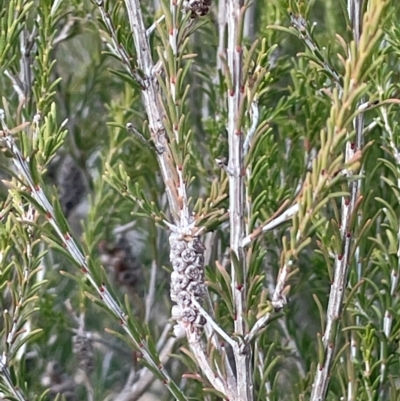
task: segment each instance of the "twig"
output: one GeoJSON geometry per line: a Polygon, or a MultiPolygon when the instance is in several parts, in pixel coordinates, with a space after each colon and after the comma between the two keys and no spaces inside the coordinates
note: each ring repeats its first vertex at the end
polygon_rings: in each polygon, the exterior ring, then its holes
{"type": "Polygon", "coordinates": [[[261,226],[257,228],[254,232],[242,239],[242,248],[247,246],[260,235],[267,232],[272,230],[283,223],[291,218],[298,212],[299,208],[298,202],[277,217],[261,226]]]}
{"type": "Polygon", "coordinates": [[[271,317],[273,315],[272,312],[270,313],[266,313],[264,316],[257,320],[257,321],[253,326],[250,332],[246,335],[245,340],[244,338],[245,343],[251,343],[253,339],[257,336],[262,329],[264,329],[268,321],[271,317]]]}
{"type": "MultiPolygon", "coordinates": [[[[313,385],[310,401],[316,401],[324,399],[326,394],[330,378],[330,370],[334,355],[336,343],[336,332],[338,323],[341,315],[342,303],[347,282],[350,254],[350,248],[352,241],[352,235],[350,224],[359,196],[360,180],[351,180],[349,184],[350,199],[342,197],[341,211],[340,234],[342,241],[342,253],[335,256],[333,282],[331,288],[328,304],[325,330],[322,339],[325,357],[323,364],[318,365],[313,385]]],[[[356,141],[355,146],[348,139],[346,144],[344,163],[348,163],[354,156],[356,152],[361,149],[364,123],[362,99],[357,106],[359,110],[361,106],[361,113],[355,117],[354,123],[356,134],[356,141]]],[[[360,0],[348,0],[349,12],[353,27],[353,34],[357,48],[360,42],[361,30],[361,25],[360,25],[362,9],[360,0]]],[[[350,57],[356,57],[356,55],[351,53],[350,57]]],[[[353,175],[349,170],[348,175],[353,175]]]]}
{"type": "Polygon", "coordinates": [[[53,43],[53,47],[55,47],[64,41],[68,39],[71,33],[71,31],[75,23],[75,19],[71,18],[63,25],[63,26],[59,34],[54,38],[53,43]]]}
{"type": "Polygon", "coordinates": [[[211,317],[197,301],[193,296],[192,301],[192,302],[206,320],[209,325],[210,323],[210,325],[214,331],[220,335],[230,346],[235,347],[237,343],[224,332],[211,317]]]}
{"type": "Polygon", "coordinates": [[[253,42],[255,38],[255,28],[256,12],[257,0],[253,0],[247,5],[247,9],[244,22],[244,30],[243,34],[245,38],[246,38],[251,42],[253,42]]]}
{"type": "MultiPolygon", "coordinates": [[[[149,126],[152,138],[156,147],[164,151],[157,154],[163,180],[166,186],[166,191],[172,215],[176,223],[181,223],[180,219],[181,215],[181,203],[178,198],[177,190],[178,184],[176,169],[173,163],[173,159],[168,144],[167,134],[163,123],[164,119],[157,83],[152,74],[154,67],[147,35],[142,16],[140,4],[138,0],[125,0],[129,20],[134,40],[136,50],[138,66],[144,74],[144,84],[142,93],[145,107],[149,122],[149,126]]],[[[186,216],[188,221],[190,216],[186,216]]]]}
{"type": "Polygon", "coordinates": [[[28,401],[28,399],[22,392],[18,387],[16,387],[11,376],[10,370],[9,369],[7,365],[7,360],[6,355],[7,354],[3,353],[0,359],[0,377],[2,377],[4,382],[11,392],[18,400],[23,401],[28,401]]]}
{"type": "MultiPolygon", "coordinates": [[[[228,87],[228,132],[229,158],[228,169],[233,173],[229,176],[229,207],[230,229],[230,249],[236,260],[232,262],[231,275],[231,283],[235,318],[234,325],[235,333],[242,338],[246,335],[247,328],[244,316],[246,309],[246,281],[247,271],[245,254],[242,244],[242,240],[245,235],[245,226],[244,222],[245,210],[243,131],[241,124],[241,105],[244,100],[242,90],[242,65],[243,61],[242,36],[242,24],[245,9],[242,0],[227,0],[227,14],[228,33],[227,62],[230,79],[230,87],[228,87]]],[[[246,347],[238,352],[238,348],[234,348],[237,376],[237,388],[235,400],[248,401],[253,400],[253,388],[251,362],[251,347],[246,347]]]]}
{"type": "Polygon", "coordinates": [[[155,294],[156,286],[157,262],[153,260],[151,270],[149,289],[146,299],[145,308],[145,323],[148,323],[149,320],[152,307],[153,307],[155,294]]]}
{"type": "Polygon", "coordinates": [[[235,400],[239,401],[239,398],[236,398],[236,394],[233,392],[231,390],[228,383],[218,374],[213,370],[208,357],[204,351],[200,338],[197,332],[190,329],[188,329],[187,336],[189,344],[194,355],[199,365],[201,370],[206,376],[209,381],[215,389],[221,393],[230,400],[235,400]]]}
{"type": "Polygon", "coordinates": [[[4,70],[4,75],[8,77],[11,80],[14,90],[18,96],[18,98],[20,102],[24,100],[25,99],[24,86],[20,79],[16,76],[11,73],[10,71],[6,70],[5,72],[4,70]]]}
{"type": "Polygon", "coordinates": [[[156,21],[147,29],[146,34],[148,36],[150,36],[157,27],[157,25],[161,23],[165,18],[165,15],[161,15],[163,16],[159,17],[157,21],[156,21]]]}
{"type": "Polygon", "coordinates": [[[117,37],[116,32],[109,14],[106,11],[104,7],[104,0],[97,0],[96,3],[99,8],[102,18],[106,26],[111,37],[112,43],[112,49],[115,55],[119,56],[120,59],[125,68],[131,75],[139,84],[143,88],[145,87],[145,83],[142,78],[135,69],[132,68],[130,60],[127,52],[123,46],[119,43],[117,37]]]}
{"type": "MultiPolygon", "coordinates": [[[[223,65],[221,57],[225,52],[225,44],[224,37],[225,39],[226,17],[226,0],[219,0],[218,3],[218,36],[219,40],[216,60],[217,62],[217,71],[223,72],[223,65]]],[[[218,82],[219,74],[217,74],[216,79],[218,82]]]]}
{"type": "Polygon", "coordinates": [[[336,86],[342,89],[342,83],[339,75],[335,69],[329,62],[326,57],[315,42],[312,37],[308,29],[306,21],[303,16],[291,13],[290,17],[293,26],[299,33],[300,39],[302,39],[311,52],[319,59],[323,66],[325,70],[329,72],[334,79],[336,86]]]}
{"type": "Polygon", "coordinates": [[[258,100],[254,100],[251,104],[251,111],[252,123],[250,128],[245,139],[243,147],[244,156],[246,156],[249,150],[251,142],[253,138],[257,128],[259,120],[259,113],[258,100]]]}

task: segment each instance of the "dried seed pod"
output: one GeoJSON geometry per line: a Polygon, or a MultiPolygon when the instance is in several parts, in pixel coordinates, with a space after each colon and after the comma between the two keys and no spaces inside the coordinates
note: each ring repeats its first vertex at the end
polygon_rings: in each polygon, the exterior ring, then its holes
{"type": "Polygon", "coordinates": [[[103,241],[98,245],[101,253],[101,261],[112,273],[116,283],[127,288],[140,295],[143,291],[143,276],[142,267],[137,258],[133,255],[131,247],[128,241],[125,237],[121,236],[115,245],[113,246],[103,241]]]}
{"type": "Polygon", "coordinates": [[[73,343],[73,351],[77,358],[79,362],[79,367],[89,376],[93,371],[94,367],[94,363],[93,358],[94,358],[93,351],[93,346],[91,341],[87,337],[83,335],[78,334],[72,337],[73,343]]]}
{"type": "Polygon", "coordinates": [[[190,14],[193,19],[197,17],[198,16],[203,16],[207,14],[211,5],[211,0],[185,0],[183,3],[183,7],[186,12],[190,14]]]}
{"type": "Polygon", "coordinates": [[[85,195],[86,189],[84,174],[75,161],[71,156],[67,155],[61,163],[58,170],[57,177],[57,184],[61,208],[67,218],[70,214],[81,201],[85,195]]]}

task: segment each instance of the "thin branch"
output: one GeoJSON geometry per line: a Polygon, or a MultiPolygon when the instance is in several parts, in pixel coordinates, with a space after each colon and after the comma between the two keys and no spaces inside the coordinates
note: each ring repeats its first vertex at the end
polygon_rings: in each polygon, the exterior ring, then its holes
{"type": "Polygon", "coordinates": [[[254,41],[255,37],[255,28],[256,22],[255,24],[256,16],[256,10],[257,0],[252,0],[247,7],[247,9],[244,22],[244,29],[243,36],[252,42],[254,41]]]}
{"type": "Polygon", "coordinates": [[[23,401],[28,401],[28,399],[22,392],[18,387],[16,387],[11,376],[10,370],[9,369],[7,365],[7,360],[6,355],[7,354],[3,353],[0,359],[0,378],[2,378],[4,383],[8,387],[10,391],[18,400],[23,401]]]}
{"type": "Polygon", "coordinates": [[[242,247],[246,247],[254,240],[263,233],[269,232],[274,229],[278,226],[292,218],[298,211],[300,206],[296,203],[277,217],[261,226],[257,228],[254,232],[247,236],[243,238],[242,243],[242,247]]]}
{"type": "MultiPolygon", "coordinates": [[[[246,233],[244,220],[245,212],[245,197],[244,176],[245,172],[244,161],[242,115],[243,111],[242,106],[244,99],[242,88],[244,84],[242,74],[243,55],[242,42],[242,24],[245,12],[243,0],[227,0],[227,9],[226,13],[228,29],[227,63],[230,77],[230,87],[228,87],[228,127],[229,160],[228,169],[233,173],[229,176],[229,207],[230,229],[230,249],[236,260],[231,264],[231,281],[235,318],[234,325],[235,333],[242,338],[246,335],[247,328],[244,316],[246,309],[246,281],[247,271],[245,254],[242,244],[242,240],[246,233]]],[[[237,388],[235,400],[248,401],[253,400],[253,388],[251,362],[251,348],[249,347],[240,350],[236,347],[234,352],[237,376],[237,388]]]]}
{"type": "Polygon", "coordinates": [[[130,74],[139,84],[143,88],[146,86],[142,78],[135,69],[132,68],[130,60],[127,52],[123,46],[118,42],[116,31],[113,25],[110,15],[106,11],[104,7],[104,0],[97,0],[96,4],[99,8],[102,18],[106,26],[111,37],[113,53],[120,58],[121,61],[125,68],[130,74]]]}
{"type": "Polygon", "coordinates": [[[251,126],[248,132],[243,146],[244,156],[246,156],[249,150],[251,142],[253,138],[257,128],[259,120],[259,113],[258,100],[254,100],[251,104],[251,122],[252,120],[251,126]]]}
{"type": "Polygon", "coordinates": [[[147,29],[146,34],[148,36],[150,36],[155,30],[160,23],[165,19],[165,15],[161,15],[163,16],[159,17],[157,21],[156,21],[147,29]]]}
{"type": "Polygon", "coordinates": [[[146,298],[145,311],[145,323],[148,323],[149,321],[151,311],[154,304],[155,293],[156,289],[156,283],[157,265],[156,261],[152,261],[151,273],[150,277],[149,290],[146,298]]]}
{"type": "Polygon", "coordinates": [[[244,340],[247,343],[251,343],[255,337],[259,334],[261,330],[263,330],[268,322],[268,320],[272,317],[273,313],[271,312],[272,313],[267,313],[256,322],[249,333],[250,334],[247,334],[244,340]]]}
{"type": "MultiPolygon", "coordinates": [[[[341,208],[340,234],[342,241],[342,253],[335,256],[333,282],[331,288],[328,304],[325,330],[322,339],[325,357],[323,364],[318,366],[313,384],[313,388],[310,401],[324,400],[330,379],[330,372],[336,346],[336,330],[340,319],[344,294],[347,284],[350,256],[350,249],[352,242],[352,234],[351,219],[354,213],[355,208],[359,198],[360,180],[350,180],[349,185],[350,198],[342,197],[341,208]]],[[[348,139],[346,143],[344,162],[347,163],[352,159],[357,151],[361,149],[362,145],[364,123],[363,108],[363,102],[361,99],[357,107],[362,110],[356,117],[354,121],[354,125],[356,133],[355,145],[348,139]]],[[[353,26],[353,34],[357,48],[360,42],[362,10],[361,4],[362,0],[348,0],[350,18],[353,26]]],[[[349,49],[349,57],[355,58],[357,54],[351,54],[351,46],[349,49]]],[[[353,175],[349,170],[347,175],[353,175]]]]}
{"type": "Polygon", "coordinates": [[[225,333],[211,317],[204,309],[196,300],[193,296],[192,301],[193,305],[196,307],[201,314],[206,320],[209,325],[210,323],[210,325],[214,331],[220,335],[230,346],[235,347],[237,343],[225,333]]]}
{"type": "Polygon", "coordinates": [[[309,49],[320,61],[324,69],[329,72],[338,88],[342,89],[342,82],[340,76],[334,67],[330,63],[323,51],[319,47],[312,37],[312,36],[308,28],[307,23],[304,17],[300,15],[291,14],[290,16],[293,27],[298,31],[300,39],[303,40],[306,45],[309,49]]]}
{"type": "MultiPolygon", "coordinates": [[[[153,76],[154,64],[151,55],[151,51],[142,16],[141,7],[139,0],[125,0],[129,20],[132,34],[133,34],[137,57],[138,66],[144,75],[144,84],[142,93],[145,107],[148,118],[151,135],[156,147],[163,150],[157,153],[157,157],[165,186],[171,212],[176,223],[182,223],[181,218],[181,202],[178,197],[177,188],[179,184],[176,170],[171,152],[169,148],[167,134],[164,125],[164,115],[159,94],[157,81],[153,76]]],[[[188,221],[190,216],[185,216],[188,221]]],[[[183,198],[183,202],[188,201],[183,198]]]]}
{"type": "Polygon", "coordinates": [[[198,334],[196,331],[192,331],[189,327],[187,334],[188,341],[191,349],[198,363],[201,370],[205,375],[214,388],[221,393],[230,400],[240,400],[236,396],[234,392],[232,392],[229,386],[229,383],[225,381],[222,377],[213,370],[208,357],[204,351],[202,343],[198,334]]]}
{"type": "MultiPolygon", "coordinates": [[[[226,17],[226,0],[219,0],[218,3],[218,46],[216,61],[217,61],[217,71],[223,72],[223,65],[221,57],[225,52],[225,39],[226,17]]],[[[219,74],[215,75],[218,82],[219,77],[219,74]]]]}

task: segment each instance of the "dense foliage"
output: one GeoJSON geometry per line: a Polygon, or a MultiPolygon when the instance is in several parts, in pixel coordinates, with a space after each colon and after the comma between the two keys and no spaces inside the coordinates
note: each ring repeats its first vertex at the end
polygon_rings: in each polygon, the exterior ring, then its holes
{"type": "Polygon", "coordinates": [[[398,400],[400,396],[400,367],[398,351],[400,336],[399,286],[400,262],[400,193],[399,110],[400,6],[396,0],[258,0],[248,4],[240,0],[143,1],[138,8],[136,0],[0,0],[0,306],[0,399],[131,400],[333,400],[398,400]]]}

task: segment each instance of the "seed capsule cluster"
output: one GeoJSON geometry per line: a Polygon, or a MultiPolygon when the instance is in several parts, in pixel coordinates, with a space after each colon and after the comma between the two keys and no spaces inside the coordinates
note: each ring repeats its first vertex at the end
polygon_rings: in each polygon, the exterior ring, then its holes
{"type": "Polygon", "coordinates": [[[198,16],[203,16],[207,14],[211,5],[211,0],[184,0],[183,5],[184,9],[186,12],[191,14],[191,18],[195,18],[198,16]]]}
{"type": "Polygon", "coordinates": [[[93,346],[91,340],[85,336],[78,334],[73,337],[73,351],[79,361],[79,367],[89,376],[93,372],[94,368],[94,361],[93,346]]]}
{"type": "Polygon", "coordinates": [[[205,293],[204,274],[204,246],[198,238],[194,237],[185,237],[177,233],[172,233],[169,238],[170,244],[170,259],[172,263],[173,269],[171,277],[171,289],[170,293],[172,301],[178,303],[172,309],[172,317],[186,327],[189,325],[196,326],[204,326],[205,320],[194,306],[192,302],[193,298],[200,302],[205,293]]]}
{"type": "Polygon", "coordinates": [[[57,175],[57,185],[59,193],[60,203],[63,211],[66,217],[70,215],[77,205],[79,205],[84,196],[86,191],[85,180],[82,170],[71,156],[67,155],[64,159],[59,167],[57,175]]]}

